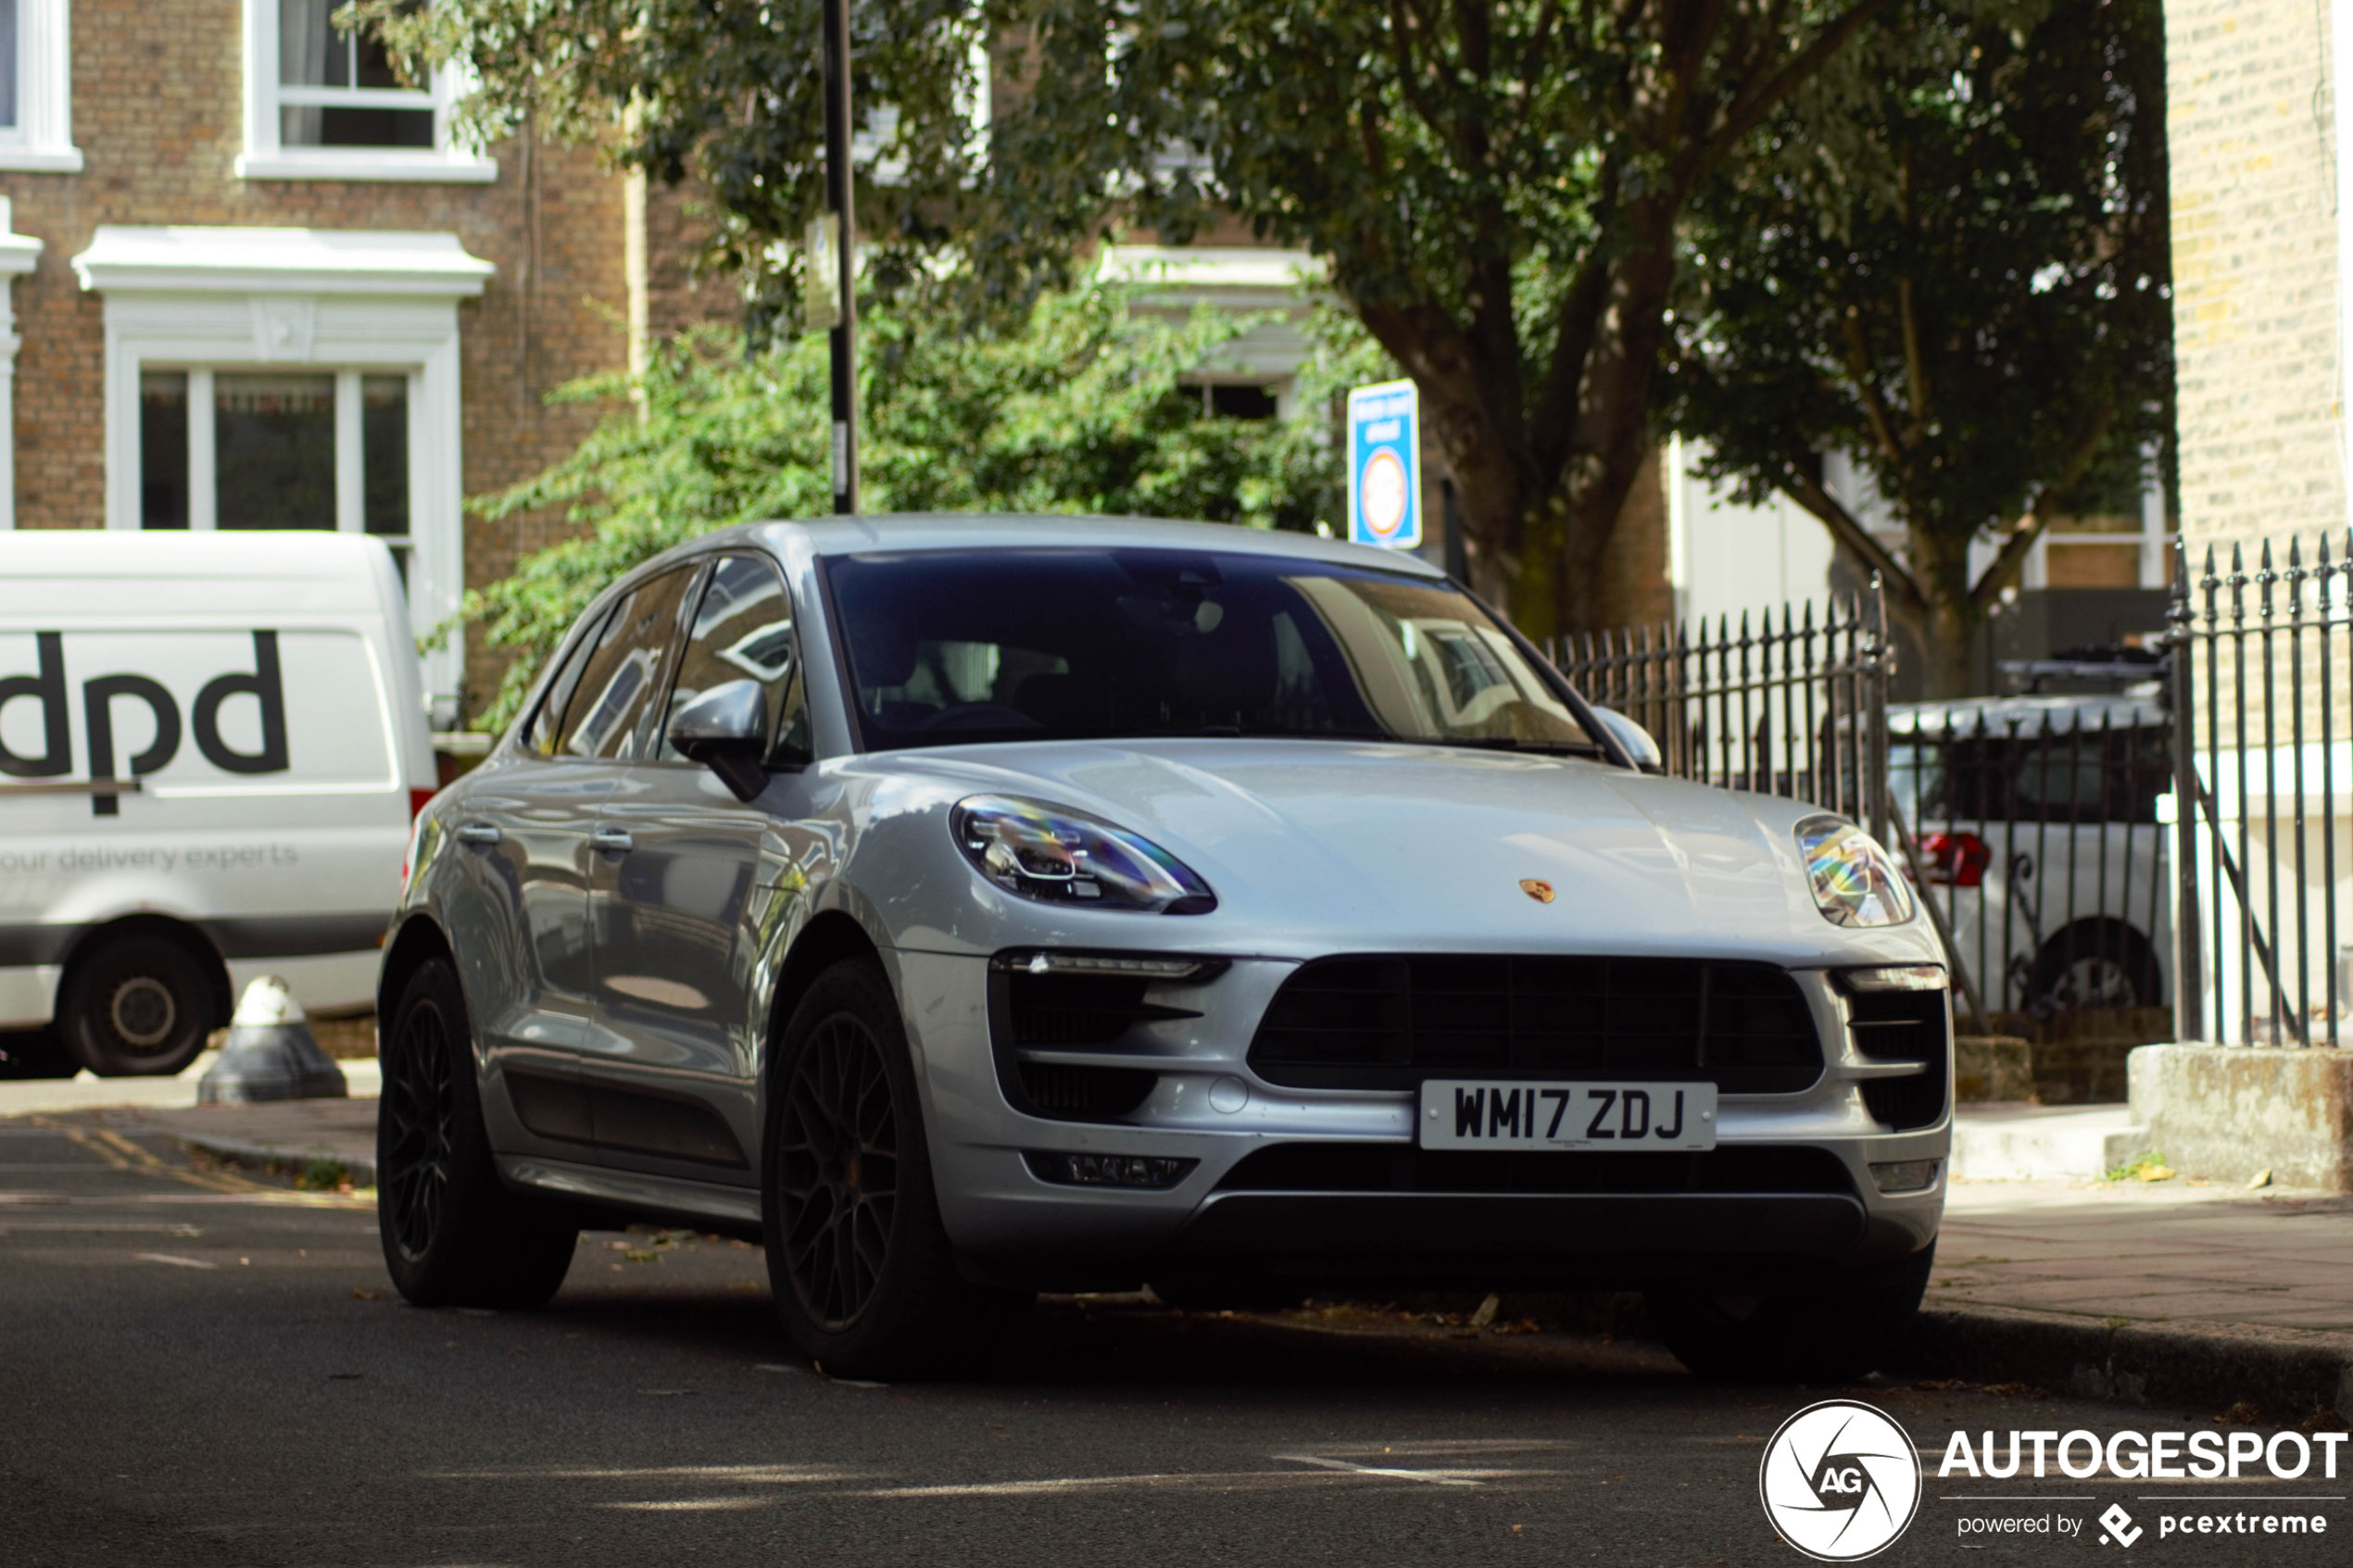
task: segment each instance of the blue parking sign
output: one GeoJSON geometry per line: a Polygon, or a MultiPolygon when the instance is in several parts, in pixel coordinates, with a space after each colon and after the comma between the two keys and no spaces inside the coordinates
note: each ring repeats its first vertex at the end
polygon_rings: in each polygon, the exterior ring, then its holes
{"type": "Polygon", "coordinates": [[[1354,388],[1348,396],[1350,538],[1356,543],[1396,548],[1414,548],[1422,543],[1418,453],[1418,403],[1416,384],[1409,379],[1354,388]]]}

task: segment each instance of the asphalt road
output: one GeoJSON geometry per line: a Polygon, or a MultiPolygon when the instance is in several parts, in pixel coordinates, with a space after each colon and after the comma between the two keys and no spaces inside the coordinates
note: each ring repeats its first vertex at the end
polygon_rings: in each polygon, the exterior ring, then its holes
{"type": "MultiPolygon", "coordinates": [[[[2152,1525],[2151,1483],[1938,1480],[1934,1464],[1953,1429],[2210,1426],[2213,1412],[2124,1410],[2015,1393],[1871,1383],[1853,1390],[1704,1386],[1655,1348],[1561,1334],[1482,1334],[1361,1312],[1259,1319],[1176,1314],[1137,1299],[1051,1300],[987,1376],[954,1386],[878,1387],[831,1381],[789,1355],[774,1333],[758,1250],[685,1236],[592,1234],[551,1310],[513,1315],[409,1310],[389,1291],[366,1202],[196,1171],[160,1135],[89,1115],[0,1123],[0,1563],[32,1565],[839,1563],[1069,1564],[1800,1563],[1759,1508],[1756,1470],[1766,1437],[1803,1405],[1842,1392],[1888,1410],[1929,1455],[1925,1498],[1908,1532],[1876,1562],[2076,1562],[2102,1549],[2095,1516],[2115,1500],[2152,1525]],[[2082,1534],[1962,1539],[1964,1516],[2078,1521],[2082,1534]],[[1961,1493],[2020,1496],[2020,1502],[1951,1501],[1961,1493]]],[[[2196,1563],[2342,1562],[2353,1509],[2280,1499],[2348,1490],[2314,1478],[2203,1488],[2208,1512],[2322,1512],[2334,1528],[2321,1539],[2138,1537],[2133,1556],[2196,1563]]]]}

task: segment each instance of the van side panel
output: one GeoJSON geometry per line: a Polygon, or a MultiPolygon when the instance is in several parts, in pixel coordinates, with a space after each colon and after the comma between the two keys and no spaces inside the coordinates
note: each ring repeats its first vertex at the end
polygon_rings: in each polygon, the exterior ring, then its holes
{"type": "Polygon", "coordinates": [[[94,928],[135,912],[167,916],[196,928],[239,980],[246,969],[284,973],[306,1008],[346,1009],[371,1001],[375,953],[397,895],[414,790],[433,782],[414,649],[389,559],[380,540],[283,534],[182,540],[137,534],[76,542],[66,552],[21,535],[0,535],[0,1024],[44,1022],[55,1003],[57,965],[94,928]],[[167,596],[157,562],[188,569],[167,596]],[[111,557],[117,571],[93,572],[99,557],[111,557]],[[250,575],[220,570],[242,558],[250,575]]]}

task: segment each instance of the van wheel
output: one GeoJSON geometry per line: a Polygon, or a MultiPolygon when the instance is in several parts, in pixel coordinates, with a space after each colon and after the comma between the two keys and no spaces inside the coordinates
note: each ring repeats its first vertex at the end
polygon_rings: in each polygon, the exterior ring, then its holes
{"type": "Polygon", "coordinates": [[[1875,1369],[1894,1350],[1917,1314],[1933,1262],[1933,1246],[1900,1263],[1845,1276],[1807,1290],[1756,1296],[1720,1294],[1693,1286],[1652,1290],[1645,1300],[1653,1330],[1686,1367],[1701,1377],[1723,1380],[1831,1384],[1849,1382],[1875,1369]]]}
{"type": "Polygon", "coordinates": [[[795,1011],[773,1057],[762,1148],[763,1230],[774,1296],[784,1327],[796,1347],[833,1375],[884,1379],[941,1375],[967,1370],[1030,1302],[1026,1295],[975,1286],[961,1276],[938,1210],[912,1063],[898,1008],[879,965],[862,960],[838,962],[818,977],[795,1011]]]}
{"type": "Polygon", "coordinates": [[[186,1068],[203,1048],[210,1025],[210,985],[200,963],[181,945],[151,935],[112,939],[75,962],[59,1011],[59,1022],[69,1054],[82,1066],[101,1076],[170,1075],[186,1068]]]}
{"type": "Polygon", "coordinates": [[[2076,921],[2053,935],[2040,948],[2026,980],[2027,1008],[2041,1017],[2061,1009],[2155,1007],[2166,1005],[2158,963],[2152,945],[2133,926],[2114,918],[2099,917],[2076,921]]]}
{"type": "Polygon", "coordinates": [[[379,1230],[388,1272],[404,1298],[416,1305],[529,1310],[544,1306],[561,1286],[578,1247],[578,1229],[507,1188],[498,1175],[481,1113],[468,1013],[455,972],[445,960],[433,959],[419,968],[403,991],[383,1049],[384,1084],[378,1119],[379,1230]]]}

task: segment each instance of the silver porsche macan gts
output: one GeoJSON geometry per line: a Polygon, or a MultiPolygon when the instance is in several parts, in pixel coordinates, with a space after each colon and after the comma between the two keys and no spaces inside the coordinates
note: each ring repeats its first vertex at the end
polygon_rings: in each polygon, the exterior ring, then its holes
{"type": "Polygon", "coordinates": [[[1951,1122],[1950,1014],[1943,955],[1891,858],[1851,822],[1800,804],[1657,777],[1642,731],[1584,703],[1525,641],[1443,576],[1411,557],[1226,526],[1090,519],[903,516],[756,525],[703,537],[627,574],[585,614],[489,758],[421,814],[382,976],[381,1228],[392,1278],[414,1302],[535,1307],[561,1285],[583,1226],[655,1220],[761,1239],[788,1336],[838,1375],[917,1376],[966,1365],[1038,1291],[1152,1288],[1176,1306],[1277,1306],[1319,1291],[1643,1289],[1654,1325],[1688,1365],[1710,1375],[1833,1376],[1868,1369],[1919,1304],[1939,1226],[1951,1122]]]}

